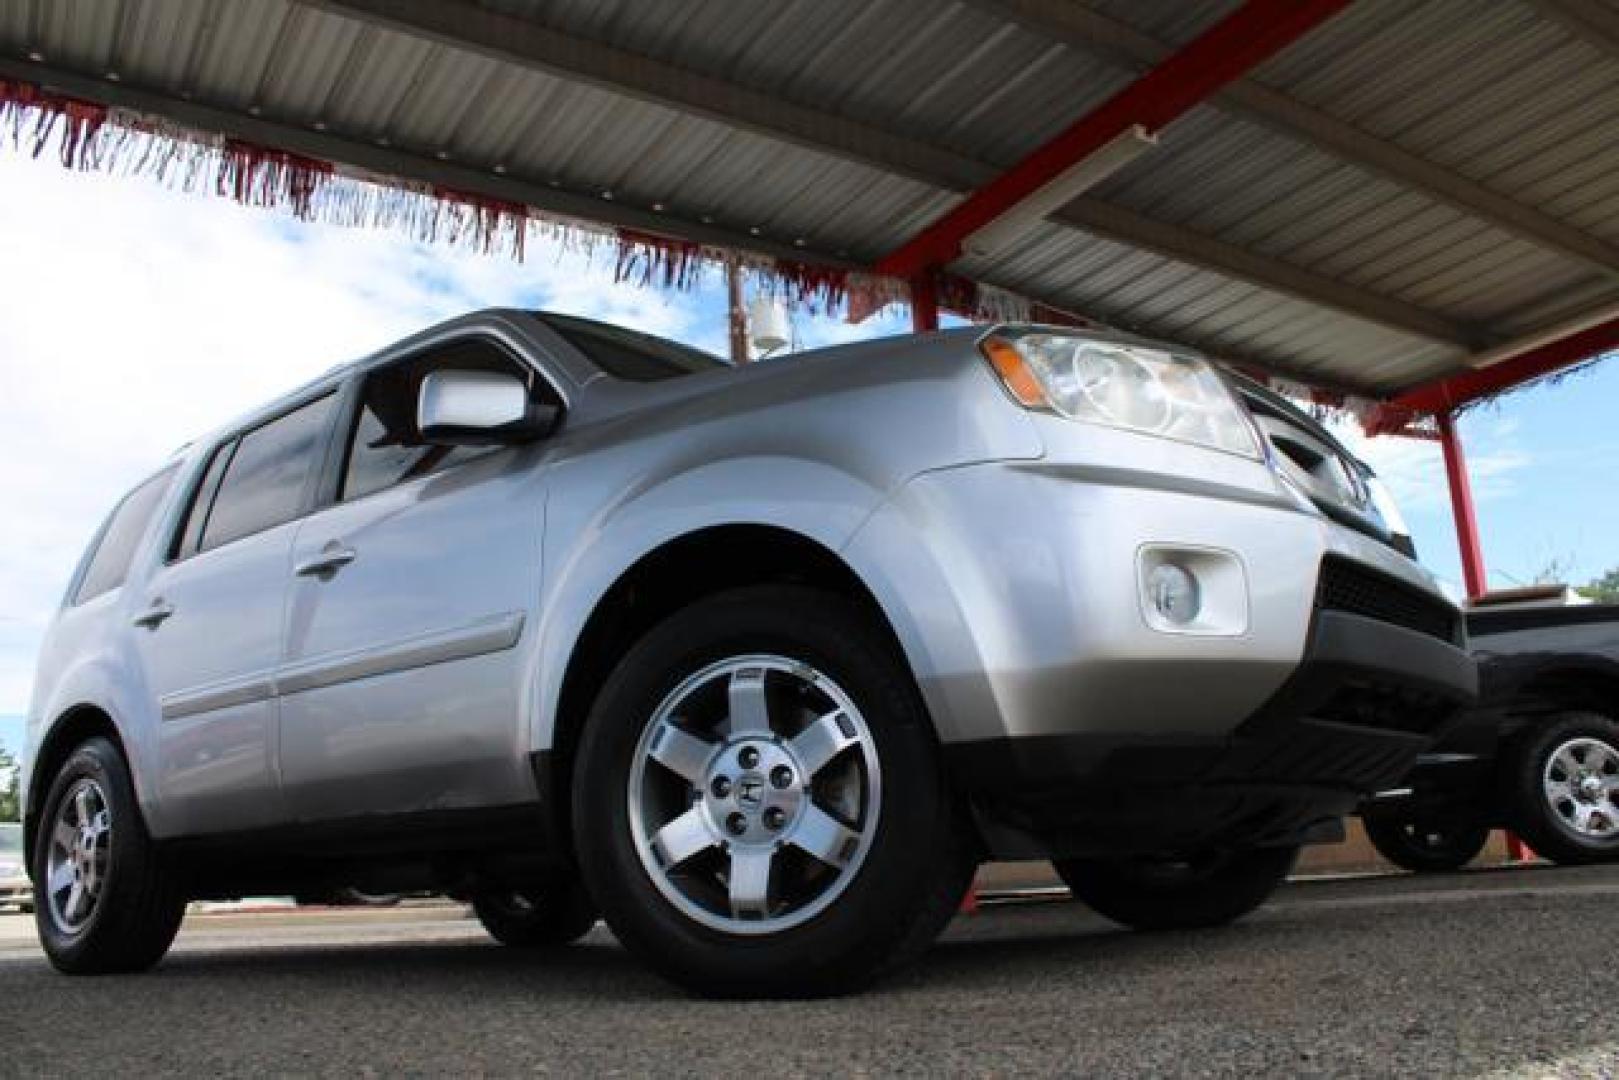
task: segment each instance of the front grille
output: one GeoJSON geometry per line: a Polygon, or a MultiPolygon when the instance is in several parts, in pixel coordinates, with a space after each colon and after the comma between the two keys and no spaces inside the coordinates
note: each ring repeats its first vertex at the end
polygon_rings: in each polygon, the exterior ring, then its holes
{"type": "Polygon", "coordinates": [[[1318,609],[1342,611],[1395,625],[1455,644],[1461,643],[1459,613],[1446,602],[1379,573],[1342,559],[1328,558],[1322,563],[1316,598],[1318,609]]]}

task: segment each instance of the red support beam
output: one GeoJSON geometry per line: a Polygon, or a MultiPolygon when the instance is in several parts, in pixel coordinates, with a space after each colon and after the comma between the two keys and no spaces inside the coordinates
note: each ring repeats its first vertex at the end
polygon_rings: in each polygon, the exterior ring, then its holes
{"type": "Polygon", "coordinates": [[[1437,414],[1454,409],[1557,371],[1619,347],[1619,317],[1530,349],[1512,358],[1485,368],[1470,370],[1406,392],[1387,403],[1384,408],[1397,415],[1437,414]]]}
{"type": "Polygon", "coordinates": [[[1487,591],[1487,578],[1474,503],[1462,445],[1452,412],[1442,412],[1436,416],[1448,481],[1465,585],[1469,599],[1477,599],[1487,591]]]}
{"type": "Polygon", "coordinates": [[[1068,169],[1088,157],[1136,124],[1154,133],[1346,7],[1350,0],[1251,0],[979,190],[910,241],[877,263],[877,272],[908,279],[925,267],[946,265],[961,254],[961,241],[1013,208],[1068,169]]]}
{"type": "Polygon", "coordinates": [[[937,277],[934,273],[925,271],[914,276],[911,282],[911,311],[913,332],[919,333],[937,330],[939,326],[939,293],[937,277]]]}

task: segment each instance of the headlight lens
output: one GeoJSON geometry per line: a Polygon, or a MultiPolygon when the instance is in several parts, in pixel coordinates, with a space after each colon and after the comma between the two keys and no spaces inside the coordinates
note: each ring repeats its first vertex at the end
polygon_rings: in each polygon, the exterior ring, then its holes
{"type": "Polygon", "coordinates": [[[998,332],[985,338],[980,346],[1014,397],[1026,407],[1051,411],[1069,418],[1178,440],[1257,458],[1261,451],[1251,421],[1219,375],[1205,361],[1156,349],[1097,341],[1074,335],[1048,332],[1014,333],[998,332]]]}

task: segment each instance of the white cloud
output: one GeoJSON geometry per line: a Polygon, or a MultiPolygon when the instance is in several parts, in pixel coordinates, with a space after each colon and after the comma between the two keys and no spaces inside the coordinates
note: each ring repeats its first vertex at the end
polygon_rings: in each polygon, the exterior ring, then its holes
{"type": "Polygon", "coordinates": [[[525,264],[444,247],[428,247],[387,232],[306,225],[277,214],[165,190],[145,181],[67,172],[53,163],[0,153],[0,256],[5,267],[0,302],[0,504],[6,508],[5,555],[0,562],[0,715],[25,707],[38,641],[84,544],[116,498],[186,441],[339,363],[449,316],[491,305],[545,306],[675,336],[689,335],[698,321],[693,300],[613,283],[611,258],[533,253],[525,264]]]}

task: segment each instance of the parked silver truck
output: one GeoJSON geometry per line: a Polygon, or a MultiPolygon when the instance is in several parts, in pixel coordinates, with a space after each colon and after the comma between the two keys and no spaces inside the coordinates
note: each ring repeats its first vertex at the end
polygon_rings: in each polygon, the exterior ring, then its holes
{"type": "Polygon", "coordinates": [[[53,963],[67,973],[145,969],[165,954],[189,898],[314,891],[435,889],[468,898],[495,938],[512,945],[562,945],[583,935],[601,912],[621,942],[677,982],[714,995],[818,995],[858,987],[926,949],[985,858],[1051,858],[1080,900],[1141,928],[1217,925],[1254,909],[1286,875],[1299,845],[1329,835],[1362,795],[1393,783],[1476,686],[1459,613],[1416,564],[1375,478],[1311,419],[1284,401],[1172,346],[1045,326],[975,327],[840,347],[736,369],[676,343],[564,315],[496,310],[456,319],[330,374],[192,444],[122,500],[84,556],[45,642],[29,720],[26,824],[40,935],[53,963]]]}

